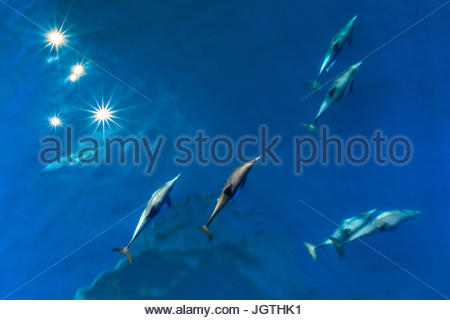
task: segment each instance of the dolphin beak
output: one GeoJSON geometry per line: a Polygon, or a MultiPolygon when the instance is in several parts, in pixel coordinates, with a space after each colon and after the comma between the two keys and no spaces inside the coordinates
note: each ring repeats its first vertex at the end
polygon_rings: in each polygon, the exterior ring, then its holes
{"type": "Polygon", "coordinates": [[[364,61],[361,61],[353,65],[353,68],[358,69],[359,69],[359,68],[363,62],[364,61]]]}
{"type": "Polygon", "coordinates": [[[180,173],[173,179],[171,180],[175,182],[181,175],[181,173],[180,173]]]}
{"type": "Polygon", "coordinates": [[[253,161],[253,162],[257,162],[261,157],[262,156],[260,156],[256,157],[253,161]]]}

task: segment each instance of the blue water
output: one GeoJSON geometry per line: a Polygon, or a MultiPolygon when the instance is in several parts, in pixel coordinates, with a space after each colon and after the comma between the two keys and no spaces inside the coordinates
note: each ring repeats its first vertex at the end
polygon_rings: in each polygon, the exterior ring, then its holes
{"type": "MultiPolygon", "coordinates": [[[[113,224],[147,200],[155,189],[180,172],[184,173],[172,192],[172,203],[183,203],[188,195],[218,195],[228,175],[239,164],[237,160],[224,166],[192,164],[181,168],[174,163],[173,139],[181,135],[192,135],[201,128],[210,136],[225,135],[236,138],[246,134],[257,135],[259,124],[269,125],[271,135],[280,135],[283,140],[276,150],[283,160],[282,165],[257,165],[250,174],[245,187],[231,205],[242,214],[233,215],[227,210],[211,226],[218,238],[211,273],[193,272],[192,277],[207,277],[206,281],[249,281],[244,293],[219,285],[216,298],[366,299],[441,299],[450,295],[449,184],[449,58],[450,6],[444,8],[366,58],[356,78],[352,95],[345,97],[320,120],[335,134],[347,138],[357,134],[370,135],[379,128],[389,137],[405,134],[415,146],[412,160],[405,166],[380,166],[371,161],[363,166],[312,164],[300,175],[294,175],[292,138],[305,132],[298,124],[312,120],[325,92],[317,92],[300,102],[310,91],[301,84],[315,77],[331,38],[353,15],[358,14],[351,47],[345,47],[336,63],[324,79],[331,79],[443,3],[437,0],[419,1],[229,1],[81,1],[8,1],[10,5],[46,29],[61,23],[67,13],[68,43],[147,97],[138,94],[91,62],[78,83],[66,83],[70,66],[82,57],[66,46],[59,49],[59,60],[48,64],[49,48],[43,49],[43,30],[0,3],[0,83],[2,155],[0,187],[2,236],[0,243],[0,296],[12,299],[72,299],[79,288],[90,286],[97,276],[115,267],[121,257],[110,250],[127,242],[139,217],[139,211],[110,229],[113,224]],[[117,86],[114,100],[117,109],[138,106],[121,112],[120,128],[114,126],[111,134],[165,136],[168,141],[151,176],[144,173],[146,164],[70,168],[35,179],[42,166],[38,159],[41,138],[49,135],[64,136],[61,128],[55,132],[48,128],[47,117],[59,111],[66,125],[72,125],[77,137],[95,132],[85,109],[103,92],[107,98],[117,86]],[[350,243],[341,262],[332,248],[323,249],[314,263],[301,242],[319,243],[332,233],[336,226],[300,202],[301,199],[336,222],[372,208],[421,210],[423,214],[399,226],[394,232],[385,232],[364,239],[392,262],[358,242],[350,243]],[[250,269],[216,267],[237,261],[241,243],[230,240],[244,238],[253,243],[258,263],[250,269]],[[227,252],[221,265],[220,252],[227,252]]],[[[156,266],[145,273],[164,272],[164,264],[212,246],[196,227],[208,219],[208,212],[187,221],[186,229],[198,234],[198,249],[192,241],[184,247],[184,235],[178,233],[169,241],[176,242],[165,256],[164,241],[146,257],[156,266]]],[[[189,281],[168,297],[174,299],[205,298],[204,287],[188,276],[189,281]]]]}

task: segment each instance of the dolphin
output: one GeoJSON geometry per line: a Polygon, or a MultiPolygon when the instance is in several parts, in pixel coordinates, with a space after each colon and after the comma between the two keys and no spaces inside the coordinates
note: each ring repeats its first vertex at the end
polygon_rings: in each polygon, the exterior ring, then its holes
{"type": "Polygon", "coordinates": [[[115,248],[111,251],[119,252],[126,256],[129,262],[132,263],[132,257],[129,248],[134,241],[137,237],[154,217],[160,212],[166,202],[170,208],[171,206],[171,201],[169,195],[175,183],[181,174],[178,174],[175,178],[167,182],[153,193],[145,208],[142,213],[133,235],[131,239],[128,244],[124,247],[115,248]]]}
{"type": "Polygon", "coordinates": [[[69,161],[68,156],[64,156],[59,159],[52,162],[48,164],[40,171],[39,176],[41,176],[48,173],[52,171],[55,171],[61,169],[65,167],[74,166],[76,166],[80,164],[79,158],[74,154],[71,154],[71,161],[69,161]]]}
{"type": "Polygon", "coordinates": [[[328,72],[334,64],[339,54],[346,44],[351,45],[352,39],[352,35],[355,22],[357,18],[357,14],[334,36],[331,42],[324,59],[318,75],[315,80],[305,83],[305,85],[314,89],[322,89],[318,81],[324,72],[328,72]]]}
{"type": "Polygon", "coordinates": [[[215,207],[206,225],[199,226],[199,230],[200,229],[205,232],[209,239],[212,240],[212,236],[208,228],[216,216],[224,207],[228,202],[230,200],[235,197],[244,186],[246,182],[248,174],[253,166],[262,156],[258,156],[258,157],[243,164],[236,168],[229,177],[226,182],[218,199],[215,207]]]}
{"type": "Polygon", "coordinates": [[[81,156],[77,153],[70,154],[70,161],[68,156],[64,156],[48,164],[38,173],[36,181],[43,175],[66,167],[72,167],[84,165],[88,159],[95,155],[99,150],[91,150],[87,151],[84,151],[81,156]]]}
{"type": "Polygon", "coordinates": [[[339,228],[335,230],[331,236],[319,245],[313,245],[305,241],[304,244],[308,250],[314,260],[316,260],[317,256],[316,249],[319,248],[331,245],[334,245],[337,251],[340,258],[344,257],[343,256],[343,246],[345,243],[350,241],[351,236],[369,222],[369,220],[372,215],[377,209],[373,209],[366,212],[360,214],[356,216],[343,220],[339,228]]]}
{"type": "Polygon", "coordinates": [[[300,125],[307,127],[314,133],[318,132],[315,126],[319,119],[328,108],[330,106],[341,99],[347,91],[351,95],[353,85],[353,81],[356,74],[359,68],[362,63],[362,61],[351,66],[346,70],[336,79],[332,82],[324,100],[320,107],[319,111],[315,117],[313,123],[309,124],[305,123],[300,125]]]}
{"type": "Polygon", "coordinates": [[[366,225],[351,236],[349,240],[350,241],[360,238],[367,235],[383,231],[390,230],[394,230],[398,225],[404,221],[409,219],[421,213],[420,211],[412,210],[389,210],[381,213],[373,219],[370,223],[366,225]]]}

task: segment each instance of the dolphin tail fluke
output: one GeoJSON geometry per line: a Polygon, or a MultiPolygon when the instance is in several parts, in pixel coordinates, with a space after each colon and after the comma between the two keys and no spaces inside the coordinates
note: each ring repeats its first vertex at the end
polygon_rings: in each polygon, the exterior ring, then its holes
{"type": "Polygon", "coordinates": [[[115,252],[119,252],[126,256],[130,264],[131,262],[132,264],[132,257],[130,251],[129,252],[128,247],[118,247],[120,248],[115,248],[111,251],[115,252]]]}
{"type": "Polygon", "coordinates": [[[315,90],[321,90],[322,88],[320,84],[317,80],[313,80],[315,81],[309,81],[304,83],[305,86],[311,88],[315,90]]]}
{"type": "Polygon", "coordinates": [[[330,238],[334,245],[338,254],[340,259],[342,259],[344,254],[343,246],[338,240],[334,238],[330,238]]]}
{"type": "Polygon", "coordinates": [[[313,133],[315,135],[319,135],[319,132],[317,128],[314,124],[306,123],[301,123],[303,124],[299,124],[302,126],[309,129],[311,133],[313,133]]]}
{"type": "Polygon", "coordinates": [[[313,260],[316,260],[317,257],[316,250],[317,247],[316,246],[311,244],[307,242],[304,242],[304,244],[306,247],[311,256],[312,256],[313,260]]]}
{"type": "Polygon", "coordinates": [[[199,229],[203,231],[207,235],[210,240],[212,240],[212,236],[207,226],[208,225],[203,225],[199,226],[199,229]]]}

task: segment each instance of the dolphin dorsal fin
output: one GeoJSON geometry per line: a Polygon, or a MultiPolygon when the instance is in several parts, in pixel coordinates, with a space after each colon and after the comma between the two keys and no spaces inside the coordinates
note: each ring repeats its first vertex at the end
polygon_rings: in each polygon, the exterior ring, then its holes
{"type": "Polygon", "coordinates": [[[171,206],[171,201],[170,197],[167,197],[166,201],[168,206],[169,206],[170,209],[172,205],[171,206]]]}

